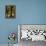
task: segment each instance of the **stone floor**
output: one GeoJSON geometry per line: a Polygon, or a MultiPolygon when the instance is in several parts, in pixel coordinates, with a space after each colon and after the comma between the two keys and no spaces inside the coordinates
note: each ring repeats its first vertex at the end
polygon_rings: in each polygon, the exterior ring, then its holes
{"type": "Polygon", "coordinates": [[[44,41],[33,41],[29,40],[27,41],[21,40],[20,45],[21,46],[46,46],[46,42],[44,41]]]}
{"type": "MultiPolygon", "coordinates": [[[[44,41],[34,41],[32,42],[31,40],[25,41],[26,40],[21,40],[19,44],[15,44],[14,46],[46,46],[46,42],[44,41]]],[[[8,44],[0,44],[0,46],[8,46],[8,44]]],[[[11,45],[10,44],[10,46],[11,46],[11,45]]]]}

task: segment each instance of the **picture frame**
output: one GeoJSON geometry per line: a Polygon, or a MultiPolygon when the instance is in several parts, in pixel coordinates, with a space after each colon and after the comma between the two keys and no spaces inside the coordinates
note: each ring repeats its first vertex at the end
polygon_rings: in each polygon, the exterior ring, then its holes
{"type": "Polygon", "coordinates": [[[5,18],[16,18],[16,5],[6,5],[5,8],[5,18]]]}

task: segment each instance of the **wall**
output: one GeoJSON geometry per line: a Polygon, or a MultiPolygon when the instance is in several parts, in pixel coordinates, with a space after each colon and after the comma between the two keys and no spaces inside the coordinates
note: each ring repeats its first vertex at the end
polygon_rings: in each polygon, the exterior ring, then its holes
{"type": "MultiPolygon", "coordinates": [[[[0,0],[0,44],[4,43],[8,43],[8,41],[7,37],[10,31],[11,32],[18,32],[17,28],[17,24],[46,24],[46,0],[0,0]],[[10,5],[8,4],[16,5],[16,19],[6,19],[5,16],[5,5],[10,5]]],[[[17,40],[16,41],[17,43],[17,40]]]]}

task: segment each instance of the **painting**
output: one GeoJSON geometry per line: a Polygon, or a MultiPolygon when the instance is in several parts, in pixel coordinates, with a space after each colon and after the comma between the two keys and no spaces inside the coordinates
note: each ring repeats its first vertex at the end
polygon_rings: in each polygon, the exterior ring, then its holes
{"type": "Polygon", "coordinates": [[[5,17],[8,18],[16,18],[16,6],[14,5],[6,5],[5,8],[5,17]]]}
{"type": "MultiPolygon", "coordinates": [[[[18,26],[18,30],[20,31],[20,42],[21,40],[25,40],[38,41],[46,41],[46,25],[35,25],[27,24],[29,25],[25,24],[21,24],[18,26]],[[19,28],[20,28],[20,29],[19,30],[19,28]]],[[[18,31],[18,33],[19,33],[19,32],[18,31]]]]}

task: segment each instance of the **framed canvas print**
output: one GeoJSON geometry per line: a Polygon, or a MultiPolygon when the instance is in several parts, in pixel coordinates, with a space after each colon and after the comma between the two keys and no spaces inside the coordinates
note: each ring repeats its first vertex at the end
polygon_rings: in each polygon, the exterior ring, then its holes
{"type": "Polygon", "coordinates": [[[8,18],[16,18],[16,6],[14,5],[6,5],[5,8],[5,17],[8,18]]]}
{"type": "Polygon", "coordinates": [[[23,40],[27,40],[36,41],[46,41],[46,25],[42,24],[44,25],[40,25],[36,24],[35,25],[31,24],[22,24],[18,25],[18,33],[20,33],[20,35],[18,35],[19,39],[21,39],[19,41],[23,40]],[[21,37],[19,37],[19,36],[20,36],[21,37]]]}

